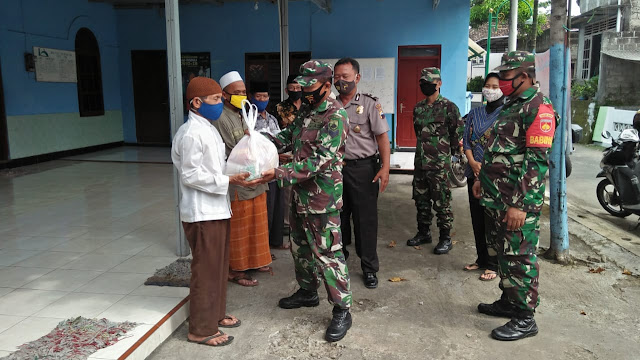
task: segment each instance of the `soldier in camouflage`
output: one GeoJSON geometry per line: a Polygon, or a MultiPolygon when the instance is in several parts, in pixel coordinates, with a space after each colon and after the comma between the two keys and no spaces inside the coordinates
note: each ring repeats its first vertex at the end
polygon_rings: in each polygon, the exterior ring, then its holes
{"type": "Polygon", "coordinates": [[[413,113],[414,127],[417,139],[415,159],[414,163],[415,169],[413,183],[413,198],[416,203],[418,231],[417,235],[407,241],[407,246],[417,246],[421,244],[432,242],[430,227],[433,216],[431,211],[432,203],[437,216],[437,224],[440,230],[438,245],[434,249],[434,254],[445,254],[449,252],[452,246],[450,234],[453,220],[453,215],[450,204],[451,196],[448,177],[450,172],[451,155],[460,153],[460,142],[464,129],[458,108],[454,103],[440,95],[440,88],[442,84],[440,70],[434,67],[422,69],[420,80],[420,89],[427,98],[416,104],[413,113]]]}
{"type": "Polygon", "coordinates": [[[555,130],[559,120],[549,99],[543,95],[535,81],[535,55],[521,50],[504,54],[501,66],[496,69],[500,75],[500,86],[507,100],[491,131],[491,135],[485,149],[482,167],[478,178],[474,184],[474,194],[485,208],[488,245],[497,251],[502,298],[491,304],[478,304],[479,312],[490,315],[511,318],[508,323],[492,331],[492,336],[499,340],[516,340],[537,334],[538,329],[533,316],[540,300],[538,294],[539,266],[536,253],[539,237],[539,220],[545,192],[545,178],[555,130]]]}
{"type": "Polygon", "coordinates": [[[291,250],[294,260],[296,276],[300,289],[291,296],[280,300],[279,307],[287,309],[316,306],[320,303],[316,289],[320,286],[319,276],[323,279],[330,303],[334,304],[332,321],[325,334],[326,340],[332,342],[341,340],[346,334],[352,323],[350,309],[352,302],[349,274],[342,248],[340,210],[343,205],[342,197],[343,187],[342,169],[344,157],[344,149],[348,131],[348,114],[337,101],[330,97],[333,73],[329,64],[317,61],[309,61],[302,65],[299,77],[295,79],[302,87],[302,100],[305,104],[293,123],[272,139],[281,152],[291,149],[294,157],[292,162],[262,174],[265,182],[275,178],[280,186],[292,186],[294,205],[290,214],[292,242],[291,250]]]}

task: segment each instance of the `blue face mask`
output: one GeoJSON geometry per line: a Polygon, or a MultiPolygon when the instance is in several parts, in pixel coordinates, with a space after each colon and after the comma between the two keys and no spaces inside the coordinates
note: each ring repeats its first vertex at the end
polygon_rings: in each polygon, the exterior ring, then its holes
{"type": "Polygon", "coordinates": [[[212,105],[202,102],[201,106],[198,110],[199,114],[211,121],[215,121],[218,120],[222,113],[224,105],[222,102],[212,105]]]}
{"type": "Polygon", "coordinates": [[[269,102],[268,100],[266,101],[259,101],[255,99],[252,99],[251,102],[257,106],[258,110],[259,113],[263,112],[266,108],[269,102]]]}

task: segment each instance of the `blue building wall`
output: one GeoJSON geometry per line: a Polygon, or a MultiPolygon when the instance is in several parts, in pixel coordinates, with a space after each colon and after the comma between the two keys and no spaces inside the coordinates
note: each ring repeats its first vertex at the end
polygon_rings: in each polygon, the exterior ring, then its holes
{"type": "MultiPolygon", "coordinates": [[[[290,51],[311,51],[314,58],[336,58],[347,56],[358,58],[387,57],[397,57],[398,46],[442,44],[443,93],[463,109],[465,102],[469,7],[468,0],[450,0],[441,2],[437,10],[432,10],[432,1],[418,0],[378,0],[333,0],[330,15],[308,2],[296,1],[290,3],[289,15],[290,37],[290,51]],[[352,34],[345,38],[344,33],[352,34]]],[[[212,78],[218,79],[226,72],[232,70],[244,71],[244,54],[250,52],[279,52],[279,31],[277,5],[260,1],[258,11],[251,2],[226,3],[222,5],[187,4],[180,7],[181,36],[181,52],[211,52],[212,78]]],[[[154,50],[166,49],[166,39],[163,12],[148,10],[118,10],[118,32],[119,36],[124,136],[126,142],[136,142],[131,73],[131,50],[154,50]]]]}
{"type": "Polygon", "coordinates": [[[2,70],[10,154],[13,159],[123,140],[122,125],[117,36],[116,25],[116,13],[110,5],[80,0],[57,1],[37,0],[8,1],[0,1],[0,63],[2,70]],[[104,116],[79,118],[76,83],[59,83],[37,82],[34,73],[25,71],[24,53],[32,53],[35,46],[74,51],[76,32],[83,27],[89,28],[97,38],[101,55],[105,112],[104,116]]]}
{"type": "MultiPolygon", "coordinates": [[[[164,9],[114,10],[110,4],[83,0],[50,1],[44,0],[1,0],[0,5],[0,64],[2,68],[11,159],[117,141],[136,143],[131,56],[131,50],[166,50],[164,9]],[[106,114],[100,117],[79,117],[76,84],[35,82],[35,74],[24,70],[24,53],[36,46],[74,50],[75,35],[81,27],[87,27],[95,34],[100,48],[106,114]]],[[[346,56],[358,58],[391,57],[397,58],[398,46],[442,44],[443,94],[464,108],[469,8],[467,0],[443,0],[435,11],[430,0],[334,0],[332,13],[327,14],[308,1],[290,1],[290,51],[311,51],[314,58],[335,58],[346,56]]],[[[277,6],[261,0],[256,11],[253,2],[233,2],[222,5],[194,4],[180,5],[181,52],[211,52],[212,76],[217,79],[227,71],[237,70],[243,73],[245,52],[279,52],[279,29],[277,6]]]]}

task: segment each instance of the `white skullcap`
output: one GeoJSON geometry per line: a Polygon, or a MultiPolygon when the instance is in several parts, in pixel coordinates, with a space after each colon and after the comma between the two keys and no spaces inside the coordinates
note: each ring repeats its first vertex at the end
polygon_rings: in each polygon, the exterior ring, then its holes
{"type": "Polygon", "coordinates": [[[229,84],[239,81],[243,81],[242,77],[240,75],[237,71],[231,71],[221,77],[220,82],[219,82],[222,89],[226,88],[229,84]]]}

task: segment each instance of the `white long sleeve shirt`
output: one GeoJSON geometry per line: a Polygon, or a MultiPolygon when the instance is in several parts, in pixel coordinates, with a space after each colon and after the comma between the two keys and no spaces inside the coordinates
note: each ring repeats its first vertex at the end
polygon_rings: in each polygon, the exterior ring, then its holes
{"type": "Polygon", "coordinates": [[[219,133],[208,120],[190,111],[188,121],[180,127],[173,140],[171,154],[173,163],[179,174],[182,197],[180,203],[180,216],[182,221],[190,223],[203,221],[227,219],[231,217],[231,210],[228,192],[229,186],[229,177],[224,174],[225,164],[225,145],[219,133]]]}

